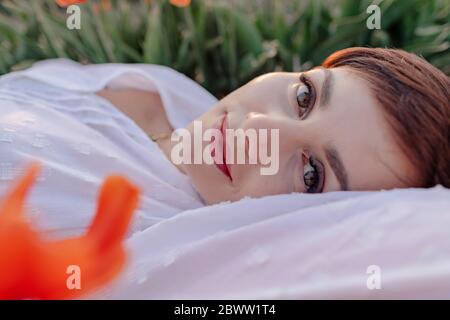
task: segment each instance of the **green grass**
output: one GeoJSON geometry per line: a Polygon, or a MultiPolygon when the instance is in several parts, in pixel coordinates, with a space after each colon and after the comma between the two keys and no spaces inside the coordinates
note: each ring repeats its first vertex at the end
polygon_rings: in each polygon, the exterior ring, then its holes
{"type": "Polygon", "coordinates": [[[152,63],[168,65],[184,73],[197,81],[215,95],[219,97],[242,85],[257,75],[275,70],[294,71],[304,70],[319,64],[332,52],[350,46],[377,46],[401,48],[421,55],[446,73],[450,75],[450,0],[385,0],[381,1],[353,0],[243,0],[239,1],[209,0],[194,0],[189,8],[177,8],[164,1],[140,1],[112,0],[112,10],[95,10],[94,4],[100,2],[91,0],[82,6],[82,30],[68,30],[65,23],[66,17],[65,9],[60,8],[51,0],[2,0],[0,4],[0,74],[27,67],[35,61],[48,58],[64,57],[87,63],[121,62],[130,63],[152,63]],[[379,3],[382,12],[381,21],[381,30],[368,30],[366,26],[366,8],[372,3],[379,3]]]}

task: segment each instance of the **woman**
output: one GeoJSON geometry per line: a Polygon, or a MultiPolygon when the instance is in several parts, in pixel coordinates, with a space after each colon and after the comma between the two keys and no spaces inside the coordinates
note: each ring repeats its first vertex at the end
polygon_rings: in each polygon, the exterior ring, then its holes
{"type": "MultiPolygon", "coordinates": [[[[47,169],[31,200],[37,216],[48,215],[37,220],[48,230],[78,231],[86,226],[95,198],[94,192],[105,175],[114,172],[122,173],[138,184],[143,191],[143,200],[137,222],[139,230],[182,211],[229,200],[235,201],[247,196],[254,197],[295,192],[316,193],[343,190],[375,190],[410,187],[450,186],[450,81],[447,76],[419,57],[403,51],[390,49],[350,48],[332,54],[320,67],[301,73],[273,73],[260,76],[218,102],[196,84],[171,70],[157,66],[135,66],[113,65],[82,66],[68,61],[53,61],[41,63],[26,71],[10,74],[0,78],[1,100],[7,107],[1,122],[3,147],[2,180],[10,180],[18,170],[20,164],[31,158],[39,158],[47,169]],[[279,139],[266,144],[278,143],[278,171],[271,175],[262,175],[260,158],[256,164],[223,164],[193,163],[173,164],[173,150],[177,142],[172,136],[174,128],[187,128],[194,138],[194,121],[201,122],[203,129],[259,129],[278,130],[279,139]]],[[[203,141],[203,148],[212,141],[203,141]]]]}
{"type": "MultiPolygon", "coordinates": [[[[301,74],[291,73],[274,73],[261,76],[229,95],[199,118],[206,127],[212,127],[226,115],[227,128],[279,128],[283,148],[280,152],[281,169],[277,175],[261,176],[258,165],[229,164],[229,174],[224,175],[214,166],[206,164],[186,164],[182,168],[192,180],[203,199],[210,203],[228,200],[238,200],[245,196],[258,196],[294,192],[307,192],[316,193],[340,190],[375,190],[408,187],[427,187],[439,184],[449,187],[450,180],[450,81],[444,74],[417,56],[398,50],[359,48],[351,48],[334,53],[324,62],[322,67],[301,74]]],[[[118,92],[103,90],[98,93],[108,99],[137,122],[150,136],[173,131],[165,115],[163,107],[156,94],[149,94],[139,111],[128,109],[128,101],[138,100],[142,92],[118,92]]],[[[168,135],[160,135],[158,143],[169,159],[173,146],[168,135]]]]}

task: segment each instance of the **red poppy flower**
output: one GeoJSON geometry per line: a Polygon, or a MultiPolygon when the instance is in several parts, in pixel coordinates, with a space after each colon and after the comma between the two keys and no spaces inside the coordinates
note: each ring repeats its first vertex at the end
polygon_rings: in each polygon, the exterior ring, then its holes
{"type": "Polygon", "coordinates": [[[192,0],[170,0],[170,3],[176,6],[181,7],[185,7],[189,5],[190,5],[191,1],[192,0]]]}
{"type": "Polygon", "coordinates": [[[117,176],[108,177],[102,186],[97,208],[97,213],[89,230],[84,236],[58,241],[49,241],[31,227],[26,220],[23,214],[25,198],[37,176],[39,169],[38,165],[33,165],[8,196],[0,207],[0,299],[58,299],[73,298],[84,294],[112,280],[121,270],[125,262],[125,251],[122,243],[134,210],[137,206],[139,190],[124,178],[117,176]],[[68,269],[75,265],[80,272],[79,287],[75,288],[68,285],[70,275],[68,269]]]}
{"type": "Polygon", "coordinates": [[[66,7],[71,5],[82,4],[86,2],[88,0],[56,0],[56,2],[59,6],[64,7],[66,7]]]}

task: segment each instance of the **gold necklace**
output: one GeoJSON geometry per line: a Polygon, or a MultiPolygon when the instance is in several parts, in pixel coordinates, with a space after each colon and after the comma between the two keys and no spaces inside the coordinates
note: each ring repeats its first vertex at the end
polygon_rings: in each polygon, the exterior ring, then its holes
{"type": "Polygon", "coordinates": [[[148,135],[152,141],[157,142],[159,140],[167,138],[173,133],[171,132],[167,133],[152,134],[148,134],[148,135]]]}

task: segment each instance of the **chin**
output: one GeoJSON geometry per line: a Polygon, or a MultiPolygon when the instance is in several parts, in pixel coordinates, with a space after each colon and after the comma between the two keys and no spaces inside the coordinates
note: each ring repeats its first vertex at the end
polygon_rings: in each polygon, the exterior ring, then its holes
{"type": "Polygon", "coordinates": [[[235,194],[228,192],[228,190],[223,190],[220,188],[212,188],[211,185],[205,186],[203,187],[205,188],[198,188],[198,187],[194,185],[194,187],[202,199],[205,204],[210,205],[211,205],[227,201],[237,201],[236,196],[235,194]]]}
{"type": "Polygon", "coordinates": [[[215,192],[211,192],[212,190],[211,186],[207,187],[203,188],[196,188],[197,191],[200,196],[204,202],[208,205],[216,204],[222,202],[230,200],[227,196],[227,195],[215,188],[213,191],[215,192]]]}

